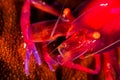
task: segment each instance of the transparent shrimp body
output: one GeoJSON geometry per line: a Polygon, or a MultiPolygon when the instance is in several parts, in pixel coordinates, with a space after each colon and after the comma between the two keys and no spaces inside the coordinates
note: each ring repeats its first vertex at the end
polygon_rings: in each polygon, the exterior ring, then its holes
{"type": "Polygon", "coordinates": [[[100,37],[99,32],[96,36],[96,34],[98,32],[86,30],[84,29],[79,30],[81,31],[76,32],[61,44],[58,46],[58,50],[60,54],[59,56],[58,54],[58,59],[57,57],[59,63],[62,64],[68,61],[72,61],[80,57],[81,55],[82,57],[85,53],[89,52],[93,52],[94,49],[96,49],[98,43],[100,43],[100,37]]]}
{"type": "MultiPolygon", "coordinates": [[[[96,53],[94,54],[99,53],[106,49],[107,49],[115,44],[119,44],[120,42],[120,35],[115,36],[116,34],[120,34],[120,25],[119,20],[120,22],[120,15],[119,17],[120,11],[120,5],[119,7],[120,1],[118,0],[110,0],[112,1],[106,0],[107,1],[101,0],[93,0],[89,6],[84,10],[83,9],[83,13],[79,15],[76,19],[70,14],[70,10],[68,9],[65,10],[63,17],[67,18],[68,20],[68,22],[64,20],[61,19],[60,12],[59,12],[50,6],[46,4],[41,1],[33,0],[25,0],[25,2],[23,6],[21,17],[21,27],[25,43],[26,43],[26,51],[25,66],[25,70],[26,74],[29,74],[28,63],[32,52],[34,56],[36,61],[40,66],[41,62],[41,61],[37,50],[34,42],[40,42],[44,43],[54,41],[57,37],[61,36],[65,36],[66,38],[66,40],[57,47],[58,50],[60,54],[59,56],[58,54],[56,58],[59,64],[69,67],[74,63],[72,61],[84,55],[88,52],[92,53],[90,55],[96,53]],[[54,15],[55,16],[60,17],[56,20],[53,20],[40,22],[32,24],[30,24],[30,6],[32,5],[39,9],[54,15]],[[69,63],[69,65],[66,64],[69,63]]],[[[75,68],[75,69],[82,70],[87,72],[94,73],[99,72],[97,71],[92,71],[88,69],[84,69],[86,68],[79,65],[74,64],[75,68]]],[[[50,59],[52,59],[47,51],[47,49],[42,49],[46,52],[44,58],[48,64],[50,64],[52,60],[50,59]]],[[[98,70],[99,70],[100,64],[100,57],[95,55],[96,61],[98,63],[97,66],[98,70]]],[[[50,67],[52,70],[51,66],[50,67]]]]}

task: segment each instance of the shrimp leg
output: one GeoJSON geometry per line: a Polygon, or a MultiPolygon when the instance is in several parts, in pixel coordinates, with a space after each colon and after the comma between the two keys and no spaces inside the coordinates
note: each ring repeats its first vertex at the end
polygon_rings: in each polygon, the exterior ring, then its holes
{"type": "Polygon", "coordinates": [[[105,80],[116,80],[120,80],[120,69],[118,65],[117,59],[116,58],[116,54],[114,50],[113,50],[106,52],[103,54],[104,58],[104,65],[103,69],[104,67],[105,80]],[[117,74],[119,76],[116,77],[113,75],[117,74]],[[117,78],[118,79],[116,79],[116,78],[117,78]]]}
{"type": "Polygon", "coordinates": [[[95,70],[90,69],[85,67],[78,64],[72,63],[74,62],[69,61],[63,64],[63,66],[67,66],[66,67],[78,70],[82,71],[93,74],[98,74],[100,70],[101,63],[100,62],[100,54],[97,54],[93,57],[95,57],[96,65],[95,66],[95,70]]]}
{"type": "Polygon", "coordinates": [[[60,12],[55,9],[49,5],[44,2],[36,0],[31,0],[31,4],[38,9],[51,14],[57,17],[60,15],[60,12]]]}
{"type": "Polygon", "coordinates": [[[48,51],[47,46],[43,46],[47,44],[48,43],[42,43],[43,47],[42,47],[44,55],[44,59],[48,66],[51,71],[55,71],[53,67],[54,64],[57,64],[57,62],[53,59],[52,58],[49,54],[48,51]]]}
{"type": "Polygon", "coordinates": [[[33,43],[29,37],[29,33],[30,21],[30,9],[31,1],[30,0],[26,0],[22,8],[21,17],[20,23],[23,37],[24,39],[24,41],[26,45],[26,52],[25,67],[25,72],[28,76],[29,72],[28,67],[30,57],[33,52],[34,58],[35,56],[36,61],[40,66],[41,62],[41,61],[37,50],[35,46],[34,41],[33,43]]]}

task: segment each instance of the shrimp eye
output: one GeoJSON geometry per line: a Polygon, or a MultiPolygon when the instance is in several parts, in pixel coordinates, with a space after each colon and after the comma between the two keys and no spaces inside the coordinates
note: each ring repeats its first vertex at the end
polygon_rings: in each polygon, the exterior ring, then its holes
{"type": "Polygon", "coordinates": [[[99,39],[101,36],[102,35],[98,32],[94,32],[93,31],[92,36],[94,39],[99,39]]]}
{"type": "Polygon", "coordinates": [[[63,15],[66,16],[70,15],[70,11],[71,12],[69,8],[65,8],[63,12],[63,15]]]}

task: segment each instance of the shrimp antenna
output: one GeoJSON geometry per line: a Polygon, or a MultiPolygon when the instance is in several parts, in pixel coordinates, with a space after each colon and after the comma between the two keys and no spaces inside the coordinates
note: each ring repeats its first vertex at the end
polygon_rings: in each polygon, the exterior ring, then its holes
{"type": "Polygon", "coordinates": [[[113,46],[120,42],[120,39],[118,39],[118,40],[105,47],[89,55],[84,57],[83,59],[93,56],[96,54],[97,54],[111,47],[112,46],[113,46]]]}
{"type": "Polygon", "coordinates": [[[59,21],[60,21],[63,10],[67,1],[68,0],[65,0],[64,4],[63,5],[62,9],[60,13],[60,15],[57,20],[51,33],[51,37],[50,35],[51,38],[54,34],[57,27],[59,21]]]}

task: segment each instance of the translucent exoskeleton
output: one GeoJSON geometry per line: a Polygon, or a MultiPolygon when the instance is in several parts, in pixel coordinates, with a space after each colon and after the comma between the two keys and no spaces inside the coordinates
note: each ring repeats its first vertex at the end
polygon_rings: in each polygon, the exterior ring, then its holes
{"type": "MultiPolygon", "coordinates": [[[[108,50],[113,47],[118,46],[120,45],[120,22],[119,24],[120,16],[120,1],[118,0],[114,0],[108,1],[110,0],[103,1],[105,0],[100,0],[96,1],[96,0],[91,1],[90,5],[88,5],[85,9],[84,8],[82,14],[81,12],[77,18],[76,18],[72,15],[70,9],[66,8],[65,10],[64,8],[63,14],[59,13],[58,11],[46,4],[42,2],[38,2],[37,0],[26,0],[23,6],[21,17],[21,25],[23,36],[24,36],[24,40],[27,46],[26,48],[27,50],[25,64],[25,70],[26,74],[29,74],[28,68],[29,58],[32,52],[38,64],[41,64],[41,61],[37,51],[35,47],[34,42],[42,42],[43,46],[48,44],[52,41],[54,41],[57,37],[61,36],[65,36],[66,40],[61,43],[56,49],[59,51],[59,55],[57,55],[55,60],[50,56],[48,50],[47,52],[47,47],[43,48],[44,56],[44,58],[50,69],[50,70],[55,71],[52,67],[53,64],[57,64],[57,63],[64,66],[78,70],[84,71],[90,73],[95,74],[99,73],[101,67],[100,56],[101,55],[97,53],[103,53],[108,51],[108,53],[112,53],[112,52],[108,50]],[[32,24],[30,24],[30,6],[32,5],[39,9],[54,15],[54,16],[58,16],[58,19],[56,20],[44,21],[32,24]],[[81,58],[81,55],[83,59],[84,59],[90,56],[94,56],[96,64],[95,67],[97,68],[94,70],[85,67],[78,64],[73,63],[74,59],[81,58]]],[[[115,66],[119,65],[117,64],[116,63],[114,67],[118,72],[120,76],[119,67],[115,67],[115,66]]],[[[105,64],[111,64],[112,62],[111,60],[107,61],[107,59],[105,64]]],[[[112,57],[108,54],[106,54],[105,57],[112,57]]],[[[108,79],[112,79],[114,77],[113,76],[110,77],[110,75],[108,79]]],[[[110,67],[105,69],[110,70],[110,67]]]]}
{"type": "Polygon", "coordinates": [[[33,6],[41,10],[49,13],[55,16],[58,16],[58,18],[60,14],[59,11],[55,10],[55,9],[48,5],[44,2],[35,0],[25,0],[24,4],[23,5],[21,15],[21,19],[20,21],[22,33],[26,47],[26,51],[25,66],[25,72],[28,76],[29,72],[28,66],[29,62],[29,61],[31,54],[33,54],[37,63],[40,65],[41,65],[41,60],[40,58],[34,42],[42,42],[51,41],[55,39],[55,38],[59,36],[67,34],[66,33],[66,30],[69,28],[66,26],[69,26],[67,22],[67,24],[64,22],[66,22],[65,20],[61,21],[58,19],[59,20],[46,21],[40,22],[33,24],[32,25],[30,21],[31,11],[31,6],[33,6]],[[57,27],[58,23],[60,25],[58,26],[61,26],[57,28],[58,32],[53,32],[55,31],[54,28],[57,27]],[[65,30],[62,30],[60,27],[64,27],[65,30]],[[40,36],[37,35],[39,32],[40,36]],[[35,33],[38,32],[37,34],[35,33]],[[54,38],[53,36],[54,34],[54,38]],[[38,39],[39,37],[39,41],[38,39]],[[38,26],[40,27],[37,27],[38,26]]]}

